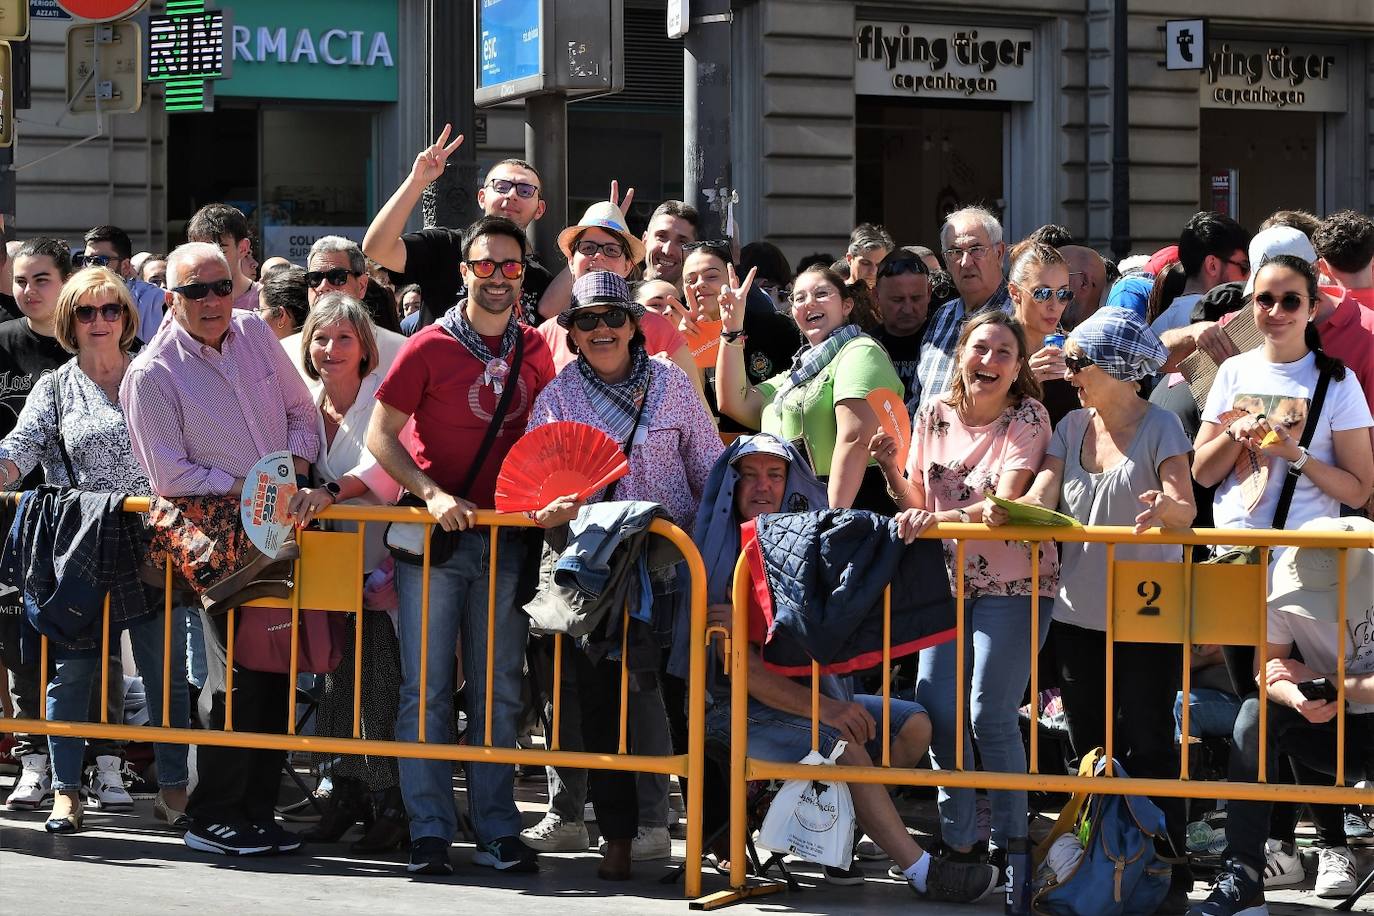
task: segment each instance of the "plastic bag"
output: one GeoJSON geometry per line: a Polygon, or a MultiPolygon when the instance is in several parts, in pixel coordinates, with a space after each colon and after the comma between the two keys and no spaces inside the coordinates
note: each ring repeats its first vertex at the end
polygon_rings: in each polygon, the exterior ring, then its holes
{"type": "MultiPolygon", "coordinates": [[[[855,819],[851,795],[846,783],[818,778],[809,780],[789,780],[773,799],[760,831],[759,845],[770,850],[792,854],[804,860],[823,865],[844,868],[851,864],[855,819]]],[[[811,752],[799,763],[811,765],[833,766],[847,744],[839,740],[828,759],[815,750],[811,752]]]]}

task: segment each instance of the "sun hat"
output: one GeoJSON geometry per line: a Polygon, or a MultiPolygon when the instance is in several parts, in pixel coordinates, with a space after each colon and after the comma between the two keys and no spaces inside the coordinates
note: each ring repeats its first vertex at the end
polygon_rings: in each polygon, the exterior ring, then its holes
{"type": "MultiPolygon", "coordinates": [[[[1268,598],[1270,610],[1281,611],[1319,621],[1335,623],[1338,618],[1338,548],[1288,547],[1279,555],[1272,576],[1272,588],[1268,598]]],[[[1352,626],[1367,618],[1374,600],[1374,547],[1351,547],[1347,551],[1346,612],[1352,626]]],[[[1296,530],[1315,532],[1356,532],[1374,536],[1374,521],[1356,516],[1335,518],[1317,518],[1304,523],[1296,530]]]]}
{"type": "Polygon", "coordinates": [[[1251,269],[1244,288],[1244,295],[1248,298],[1253,292],[1256,274],[1265,261],[1279,255],[1288,255],[1297,257],[1315,265],[1317,255],[1311,240],[1299,230],[1288,226],[1276,225],[1257,233],[1252,239],[1249,247],[1248,254],[1251,269]]]}
{"type": "Polygon", "coordinates": [[[617,236],[626,247],[629,262],[637,264],[643,261],[645,256],[645,247],[642,241],[628,230],[623,213],[617,205],[608,201],[601,201],[588,207],[578,224],[568,227],[561,231],[557,239],[558,247],[569,261],[573,255],[573,247],[577,239],[587,228],[598,228],[617,236]]]}
{"type": "Polygon", "coordinates": [[[571,305],[557,316],[557,323],[564,328],[571,326],[577,310],[597,305],[612,305],[623,309],[636,319],[642,317],[646,310],[644,305],[634,301],[624,278],[610,271],[592,271],[577,279],[573,285],[571,305]]]}

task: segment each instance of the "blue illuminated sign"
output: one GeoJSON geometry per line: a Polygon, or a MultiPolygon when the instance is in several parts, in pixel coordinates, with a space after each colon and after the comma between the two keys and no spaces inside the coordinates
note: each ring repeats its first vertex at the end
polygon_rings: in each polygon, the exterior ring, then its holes
{"type": "Polygon", "coordinates": [[[479,0],[480,63],[478,70],[478,89],[489,88],[541,75],[541,40],[540,0],[479,0]]]}

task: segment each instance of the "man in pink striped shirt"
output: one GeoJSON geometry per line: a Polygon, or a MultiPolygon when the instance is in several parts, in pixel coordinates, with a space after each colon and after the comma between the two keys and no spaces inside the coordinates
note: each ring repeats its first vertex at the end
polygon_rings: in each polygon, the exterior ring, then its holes
{"type": "MultiPolygon", "coordinates": [[[[212,244],[192,242],[173,250],[166,266],[171,317],[130,365],[121,385],[120,396],[135,453],[158,495],[168,498],[241,494],[246,475],[263,455],[286,449],[294,456],[297,474],[304,474],[318,454],[315,408],[305,385],[272,331],[254,312],[232,309],[233,276],[221,251],[212,244]]],[[[228,855],[264,854],[298,849],[302,841],[275,823],[274,810],[285,752],[203,746],[198,755],[199,780],[185,810],[191,822],[183,841],[192,849],[228,855]]],[[[285,733],[289,676],[234,667],[235,728],[245,732],[285,733]]],[[[208,672],[204,690],[210,706],[211,728],[224,728],[225,618],[204,616],[208,672]]]]}

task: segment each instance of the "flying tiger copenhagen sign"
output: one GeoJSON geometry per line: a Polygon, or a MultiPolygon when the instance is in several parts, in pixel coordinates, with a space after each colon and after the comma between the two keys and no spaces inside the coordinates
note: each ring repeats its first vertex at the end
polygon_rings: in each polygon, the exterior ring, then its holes
{"type": "Polygon", "coordinates": [[[858,21],[855,33],[855,93],[867,95],[1018,101],[1032,101],[1034,93],[1034,39],[1032,30],[953,26],[923,23],[858,21]]]}

